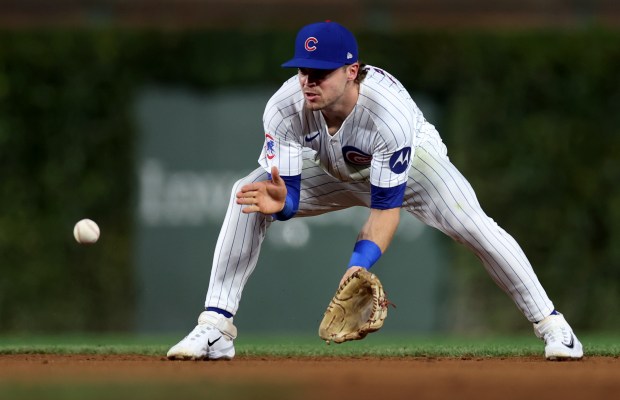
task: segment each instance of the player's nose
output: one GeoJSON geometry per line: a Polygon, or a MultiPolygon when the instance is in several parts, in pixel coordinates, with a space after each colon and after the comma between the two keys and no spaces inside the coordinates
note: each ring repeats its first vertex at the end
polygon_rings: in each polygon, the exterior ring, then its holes
{"type": "Polygon", "coordinates": [[[300,78],[300,82],[302,87],[312,87],[317,85],[317,83],[315,79],[310,79],[312,78],[308,75],[302,75],[300,78]]]}

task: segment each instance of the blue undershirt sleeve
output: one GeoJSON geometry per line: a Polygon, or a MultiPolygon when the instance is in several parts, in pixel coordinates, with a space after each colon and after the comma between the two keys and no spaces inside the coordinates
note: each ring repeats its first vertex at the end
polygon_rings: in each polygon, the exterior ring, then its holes
{"type": "MultiPolygon", "coordinates": [[[[290,176],[281,176],[285,183],[287,190],[287,194],[284,209],[277,213],[272,215],[276,220],[283,221],[287,220],[291,218],[295,215],[299,208],[300,193],[301,181],[301,173],[300,175],[290,176]]],[[[271,174],[267,174],[270,180],[272,178],[271,174]]]]}
{"type": "Polygon", "coordinates": [[[406,182],[398,186],[389,188],[382,188],[371,184],[371,208],[382,210],[401,207],[403,202],[406,186],[406,182]]]}

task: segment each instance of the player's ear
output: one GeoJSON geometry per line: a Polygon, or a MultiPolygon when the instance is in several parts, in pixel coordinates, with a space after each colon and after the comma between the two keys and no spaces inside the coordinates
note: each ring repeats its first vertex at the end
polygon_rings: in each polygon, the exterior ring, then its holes
{"type": "Polygon", "coordinates": [[[346,66],[347,76],[347,80],[350,81],[354,81],[356,78],[358,74],[359,70],[359,63],[356,62],[356,63],[346,66]]]}

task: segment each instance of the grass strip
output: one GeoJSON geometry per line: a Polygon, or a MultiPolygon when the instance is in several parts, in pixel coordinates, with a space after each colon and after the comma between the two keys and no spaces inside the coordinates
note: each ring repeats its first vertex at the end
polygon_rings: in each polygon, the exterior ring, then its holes
{"type": "MultiPolygon", "coordinates": [[[[498,337],[463,337],[441,336],[418,337],[412,336],[395,336],[374,334],[361,341],[327,345],[318,338],[298,335],[245,335],[237,339],[235,343],[237,355],[253,357],[430,357],[507,357],[540,356],[544,350],[542,342],[530,336],[498,337]]],[[[21,337],[0,337],[0,354],[76,354],[165,356],[167,351],[179,338],[155,336],[93,335],[69,335],[65,336],[21,337]]],[[[584,335],[581,339],[586,350],[586,355],[593,356],[620,357],[620,338],[616,335],[599,335],[584,335]]]]}

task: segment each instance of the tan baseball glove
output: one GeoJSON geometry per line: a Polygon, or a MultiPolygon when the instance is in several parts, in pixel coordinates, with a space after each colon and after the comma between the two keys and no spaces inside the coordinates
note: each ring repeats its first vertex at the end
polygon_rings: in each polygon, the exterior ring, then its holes
{"type": "Polygon", "coordinates": [[[382,327],[387,314],[387,308],[390,303],[386,298],[382,285],[376,275],[364,269],[360,269],[354,273],[341,284],[327,308],[319,328],[319,336],[329,344],[330,342],[341,343],[346,341],[363,339],[369,333],[377,331],[382,327]]]}

